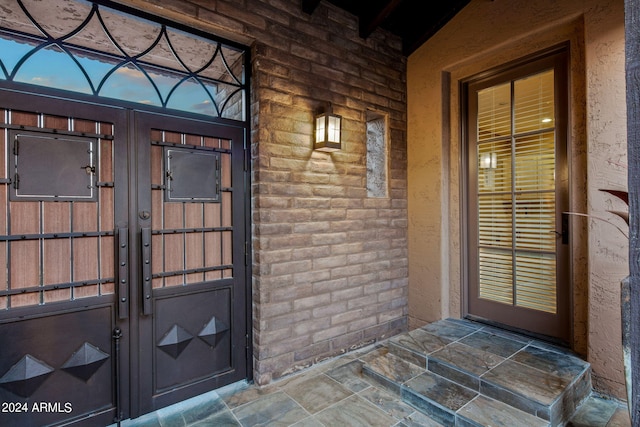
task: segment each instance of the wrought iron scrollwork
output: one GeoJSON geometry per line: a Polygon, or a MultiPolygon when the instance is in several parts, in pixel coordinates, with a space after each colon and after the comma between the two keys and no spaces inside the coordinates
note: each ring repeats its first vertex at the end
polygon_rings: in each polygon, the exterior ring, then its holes
{"type": "Polygon", "coordinates": [[[79,0],[72,3],[78,6],[74,19],[79,22],[77,26],[60,29],[59,23],[66,17],[55,14],[68,13],[65,8],[51,8],[51,13],[36,15],[33,10],[39,2],[16,1],[16,9],[11,11],[0,9],[0,80],[32,84],[179,110],[243,121],[246,86],[244,82],[245,62],[244,50],[203,36],[183,32],[167,25],[127,15],[101,4],[79,0]],[[143,33],[151,37],[124,37],[120,25],[110,29],[109,21],[117,18],[134,23],[148,30],[143,33]],[[19,24],[7,24],[17,20],[19,24]]]}

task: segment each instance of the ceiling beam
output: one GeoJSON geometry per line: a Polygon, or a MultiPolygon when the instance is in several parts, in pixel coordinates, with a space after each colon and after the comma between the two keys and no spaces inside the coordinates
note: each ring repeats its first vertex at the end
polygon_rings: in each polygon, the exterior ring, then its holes
{"type": "Polygon", "coordinates": [[[313,13],[319,4],[321,0],[302,0],[302,11],[308,14],[313,14],[313,13]]]}
{"type": "Polygon", "coordinates": [[[359,26],[360,37],[366,38],[373,33],[402,2],[404,0],[391,0],[383,3],[379,8],[368,13],[366,17],[361,16],[359,26]]]}

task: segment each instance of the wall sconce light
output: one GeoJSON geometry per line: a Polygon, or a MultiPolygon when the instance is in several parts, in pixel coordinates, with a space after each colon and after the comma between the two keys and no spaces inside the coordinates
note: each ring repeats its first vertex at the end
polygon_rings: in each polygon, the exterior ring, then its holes
{"type": "Polygon", "coordinates": [[[325,112],[315,116],[315,128],[314,149],[319,151],[330,152],[341,150],[341,125],[342,117],[331,112],[325,112]]]}
{"type": "Polygon", "coordinates": [[[497,153],[483,153],[480,157],[480,169],[496,169],[497,167],[497,153]]]}

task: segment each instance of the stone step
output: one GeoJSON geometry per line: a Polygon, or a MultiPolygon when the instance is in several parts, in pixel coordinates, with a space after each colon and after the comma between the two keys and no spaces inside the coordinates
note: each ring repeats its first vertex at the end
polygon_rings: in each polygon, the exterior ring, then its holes
{"type": "Polygon", "coordinates": [[[548,422],[491,398],[480,394],[438,375],[421,368],[385,350],[378,352],[377,356],[369,359],[363,367],[363,373],[386,389],[400,396],[402,400],[444,426],[481,426],[536,427],[549,426],[548,422]]]}
{"type": "Polygon", "coordinates": [[[367,360],[363,368],[364,373],[444,425],[499,426],[561,425],[567,421],[579,405],[591,392],[590,365],[568,351],[542,342],[471,322],[447,319],[433,323],[390,339],[385,346],[367,360]]]}

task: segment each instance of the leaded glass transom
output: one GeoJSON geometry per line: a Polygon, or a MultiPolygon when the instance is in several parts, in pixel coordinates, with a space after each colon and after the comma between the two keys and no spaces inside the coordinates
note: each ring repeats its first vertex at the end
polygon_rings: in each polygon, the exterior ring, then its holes
{"type": "Polygon", "coordinates": [[[81,0],[0,0],[0,80],[30,84],[217,117],[245,121],[246,84],[244,75],[246,55],[243,49],[136,16],[93,2],[81,0]]]}

